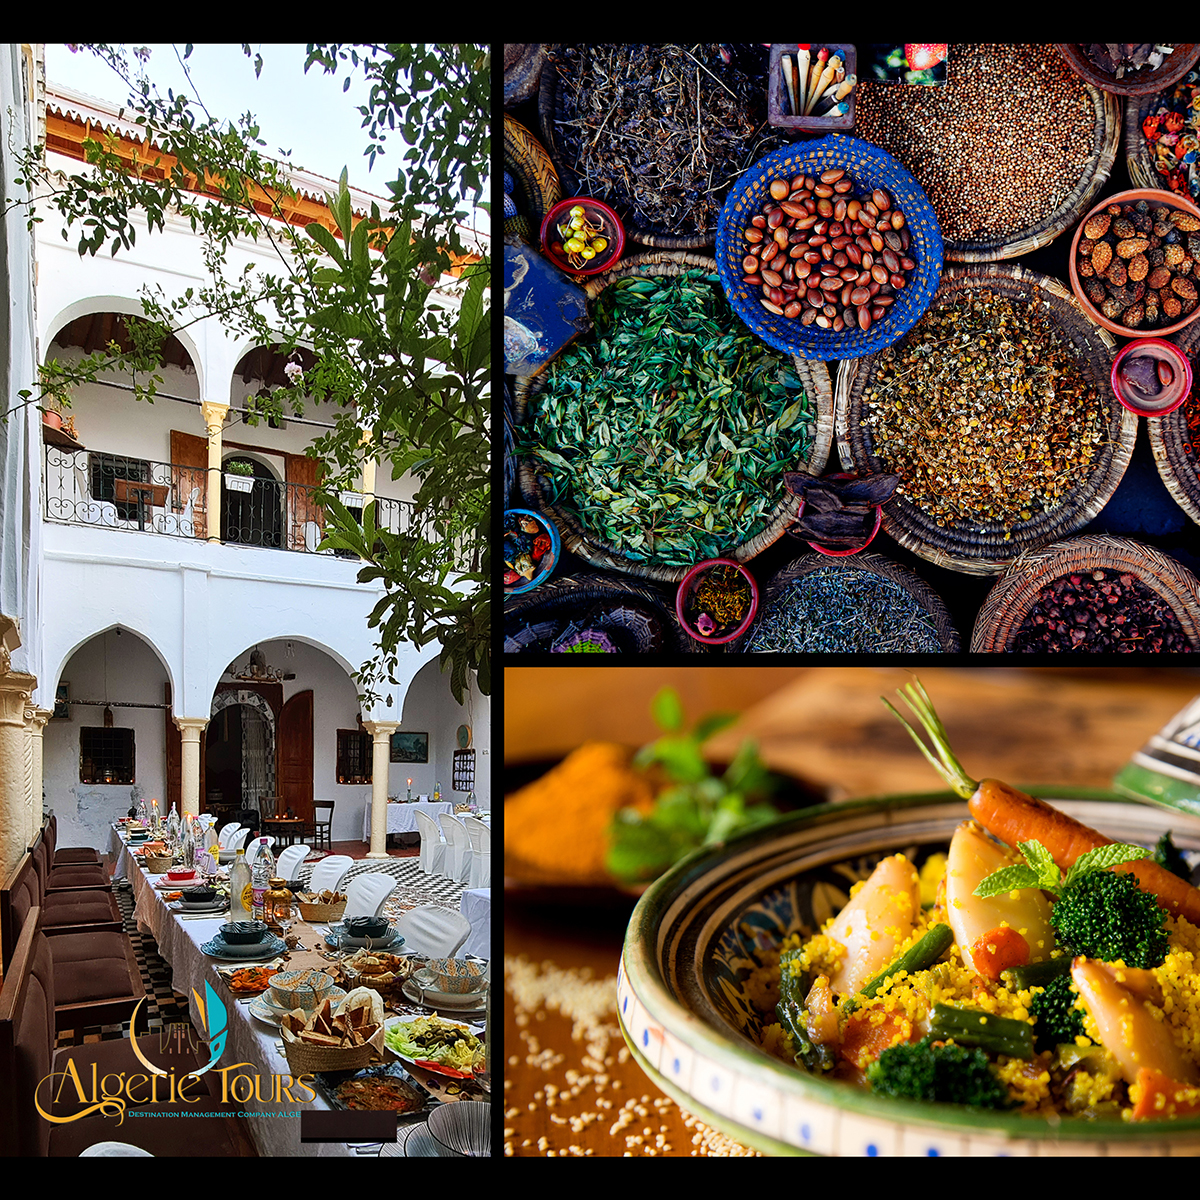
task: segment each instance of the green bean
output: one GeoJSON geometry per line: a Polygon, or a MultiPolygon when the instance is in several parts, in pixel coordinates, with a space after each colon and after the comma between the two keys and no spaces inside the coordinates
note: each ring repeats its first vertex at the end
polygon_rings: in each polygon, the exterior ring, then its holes
{"type": "Polygon", "coordinates": [[[1030,1023],[1009,1018],[1004,1018],[978,1010],[935,1004],[931,1014],[930,1034],[937,1039],[952,1039],[960,1045],[978,1047],[988,1052],[1028,1060],[1034,1058],[1033,1029],[1030,1023]]]}
{"type": "Polygon", "coordinates": [[[1069,972],[1073,960],[1070,955],[1062,955],[1041,962],[1007,969],[1002,972],[1001,977],[1006,986],[1015,990],[1023,990],[1035,986],[1044,987],[1057,977],[1069,972]]]}
{"type": "Polygon", "coordinates": [[[953,932],[947,924],[939,923],[934,925],[915,943],[883,971],[860,989],[859,995],[868,998],[875,996],[889,976],[894,976],[902,971],[910,974],[931,967],[945,952],[953,942],[953,932]]]}

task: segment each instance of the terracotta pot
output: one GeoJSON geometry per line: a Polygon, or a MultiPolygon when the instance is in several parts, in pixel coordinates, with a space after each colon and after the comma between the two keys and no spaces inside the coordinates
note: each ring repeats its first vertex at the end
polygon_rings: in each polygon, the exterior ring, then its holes
{"type": "Polygon", "coordinates": [[[1107,319],[1085,294],[1076,267],[1078,248],[1086,221],[1113,203],[1123,204],[1144,199],[1153,204],[1163,204],[1188,213],[1200,220],[1200,209],[1189,200],[1172,192],[1154,189],[1130,189],[1105,198],[1091,209],[1079,222],[1073,237],[1068,264],[1071,288],[1078,303],[1088,317],[1105,330],[1128,339],[1150,337],[1163,338],[1188,326],[1200,316],[1200,304],[1189,314],[1171,325],[1148,328],[1133,329],[1107,319]]]}
{"type": "Polygon", "coordinates": [[[55,411],[49,410],[43,411],[43,423],[47,426],[56,429],[61,429],[63,423],[61,414],[55,411]]]}

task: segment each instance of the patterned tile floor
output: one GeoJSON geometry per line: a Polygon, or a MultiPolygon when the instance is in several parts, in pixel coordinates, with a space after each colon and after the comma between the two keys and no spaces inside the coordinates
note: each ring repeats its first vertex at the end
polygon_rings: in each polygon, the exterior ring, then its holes
{"type": "MultiPolygon", "coordinates": [[[[134,899],[129,885],[119,882],[114,890],[124,921],[124,929],[134,948],[149,1000],[142,1010],[147,1022],[146,1029],[139,1023],[138,1034],[148,1033],[157,1035],[180,1023],[190,1023],[187,999],[174,994],[171,987],[171,969],[158,953],[157,943],[150,934],[141,932],[133,919],[134,899]]],[[[393,856],[386,860],[358,860],[348,869],[344,881],[364,872],[383,871],[396,876],[399,885],[384,906],[384,915],[394,919],[400,912],[422,905],[436,905],[458,911],[464,886],[440,876],[432,876],[420,870],[416,856],[393,856]]],[[[81,1030],[60,1032],[56,1043],[60,1046],[129,1036],[129,1021],[107,1025],[87,1027],[81,1030]]],[[[305,879],[312,866],[307,864],[300,873],[305,879]]]]}

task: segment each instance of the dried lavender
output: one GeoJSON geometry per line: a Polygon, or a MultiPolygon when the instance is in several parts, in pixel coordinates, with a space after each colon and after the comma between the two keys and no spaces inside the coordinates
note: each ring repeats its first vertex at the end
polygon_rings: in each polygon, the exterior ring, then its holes
{"type": "Polygon", "coordinates": [[[931,616],[906,587],[882,575],[853,567],[830,567],[813,570],[798,578],[761,613],[744,647],[746,652],[942,652],[942,641],[931,616]]]}

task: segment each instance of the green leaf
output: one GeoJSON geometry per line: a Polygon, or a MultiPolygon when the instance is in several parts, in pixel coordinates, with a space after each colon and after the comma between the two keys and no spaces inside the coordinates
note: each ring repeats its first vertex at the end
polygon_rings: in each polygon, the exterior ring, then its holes
{"type": "Polygon", "coordinates": [[[1144,847],[1123,843],[1113,843],[1087,852],[1081,855],[1070,868],[1063,882],[1064,889],[1081,876],[1092,871],[1107,869],[1125,862],[1151,858],[1153,853],[1144,847]]]}
{"type": "Polygon", "coordinates": [[[1018,890],[1042,887],[1041,876],[1033,867],[1025,865],[1014,865],[992,873],[983,879],[974,891],[974,895],[981,898],[988,898],[1018,890]]]}
{"type": "Polygon", "coordinates": [[[664,686],[654,697],[651,703],[651,713],[657,725],[666,732],[674,732],[682,730],[684,722],[684,712],[679,694],[675,689],[664,686]]]}

